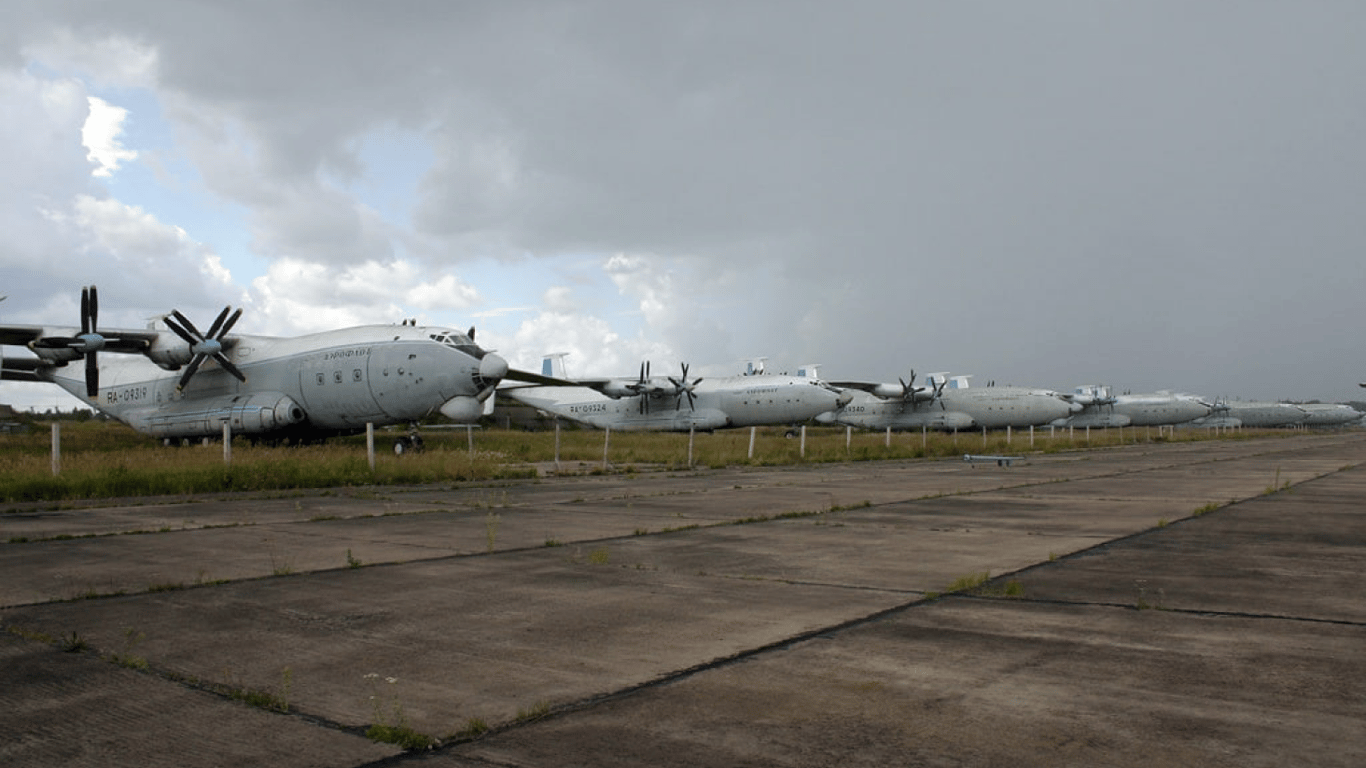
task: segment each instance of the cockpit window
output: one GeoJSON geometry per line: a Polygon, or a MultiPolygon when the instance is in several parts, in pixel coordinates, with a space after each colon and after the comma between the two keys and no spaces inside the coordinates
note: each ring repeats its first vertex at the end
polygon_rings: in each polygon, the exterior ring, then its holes
{"type": "Polygon", "coordinates": [[[452,331],[429,335],[432,340],[461,351],[477,359],[482,359],[487,353],[475,344],[464,334],[452,331]]]}

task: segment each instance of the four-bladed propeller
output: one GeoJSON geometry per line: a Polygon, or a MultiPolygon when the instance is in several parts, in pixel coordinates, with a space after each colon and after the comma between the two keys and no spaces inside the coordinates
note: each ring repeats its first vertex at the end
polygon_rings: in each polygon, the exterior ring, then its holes
{"type": "Polygon", "coordinates": [[[177,390],[183,390],[204,361],[212,357],[226,371],[244,383],[247,377],[223,354],[222,340],[242,314],[242,308],[237,309],[229,318],[230,306],[223,309],[211,326],[207,334],[201,333],[188,318],[178,310],[173,310],[172,315],[165,318],[166,325],[174,332],[189,344],[193,357],[177,385],[177,390]]]}
{"type": "Polygon", "coordinates": [[[118,338],[108,339],[97,331],[98,301],[98,294],[95,286],[82,287],[81,304],[81,333],[73,337],[64,337],[52,336],[39,339],[32,344],[35,348],[58,349],[71,349],[85,359],[85,375],[87,395],[92,398],[96,396],[99,388],[99,371],[96,352],[105,347],[107,342],[118,338]]]}
{"type": "Polygon", "coordinates": [[[649,400],[655,396],[666,396],[673,393],[676,398],[675,409],[681,407],[682,398],[686,395],[691,409],[695,409],[695,396],[693,391],[697,384],[702,381],[700,377],[690,382],[687,377],[688,363],[681,364],[682,373],[681,377],[665,376],[672,387],[653,382],[650,372],[650,363],[646,361],[641,364],[638,380],[624,384],[625,388],[639,398],[639,411],[643,414],[649,413],[649,400]]]}
{"type": "Polygon", "coordinates": [[[682,397],[686,395],[688,399],[691,410],[695,410],[695,396],[693,390],[703,379],[700,377],[689,383],[687,379],[688,367],[688,363],[681,363],[682,374],[680,378],[668,377],[669,381],[674,385],[676,397],[675,409],[680,409],[682,397]]]}

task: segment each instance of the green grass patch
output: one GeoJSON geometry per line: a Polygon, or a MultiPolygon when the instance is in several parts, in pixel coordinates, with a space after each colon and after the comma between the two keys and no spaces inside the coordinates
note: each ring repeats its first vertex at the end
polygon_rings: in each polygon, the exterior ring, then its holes
{"type": "MultiPolygon", "coordinates": [[[[94,419],[82,422],[63,422],[61,475],[51,475],[50,428],[39,422],[30,432],[0,435],[0,503],[248,491],[283,491],[323,488],[353,488],[352,495],[376,486],[442,483],[475,480],[522,479],[536,477],[530,463],[554,460],[555,434],[488,427],[475,433],[476,451],[470,452],[463,430],[429,430],[425,435],[426,451],[399,456],[377,449],[374,470],[369,469],[363,435],[334,439],[323,445],[288,447],[258,446],[240,438],[234,442],[231,466],[224,466],[221,444],[167,447],[120,424],[94,419]]],[[[694,441],[694,465],[710,467],[761,466],[862,460],[959,458],[965,452],[1055,453],[1131,443],[1145,438],[1136,430],[1091,430],[1089,439],[1080,432],[1036,430],[1032,442],[1027,432],[1015,431],[1009,440],[1001,433],[894,433],[889,445],[882,431],[854,431],[847,448],[843,427],[808,427],[804,454],[798,441],[784,437],[785,427],[758,428],[751,456],[749,429],[698,433],[694,441]]],[[[636,474],[644,467],[694,471],[687,466],[688,437],[677,433],[613,432],[606,456],[613,473],[636,474]]],[[[602,475],[604,433],[594,429],[562,429],[558,453],[561,463],[583,463],[602,475]]],[[[1294,434],[1285,430],[1247,430],[1234,434],[1184,429],[1166,441],[1185,442],[1294,434]]],[[[496,507],[506,502],[492,495],[483,506],[496,507]]],[[[1284,488],[1278,471],[1272,489],[1284,488]]]]}

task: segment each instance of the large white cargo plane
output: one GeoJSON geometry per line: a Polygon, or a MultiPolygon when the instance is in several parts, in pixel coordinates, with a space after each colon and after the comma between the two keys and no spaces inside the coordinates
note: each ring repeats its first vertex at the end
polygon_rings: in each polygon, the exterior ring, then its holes
{"type": "Polygon", "coordinates": [[[1010,386],[969,388],[966,375],[950,377],[942,373],[927,375],[927,386],[916,387],[912,371],[910,383],[900,379],[897,384],[872,382],[846,381],[831,382],[832,386],[859,391],[847,405],[818,419],[821,423],[836,423],[876,430],[890,429],[895,430],[930,429],[949,430],[1041,426],[1081,410],[1081,405],[1069,402],[1052,390],[1010,386]]]}
{"type": "Polygon", "coordinates": [[[553,379],[510,369],[504,359],[475,345],[473,327],[468,332],[412,324],[359,326],[287,338],[229,333],[243,312],[224,308],[205,334],[178,310],[158,319],[165,327],[102,329],[97,327],[98,295],[94,285],[82,290],[80,328],[0,324],[0,345],[25,346],[34,355],[0,360],[0,379],[54,383],[81,400],[141,432],[168,439],[220,436],[225,422],[233,434],[276,440],[306,441],[364,430],[367,423],[378,425],[410,423],[438,411],[457,423],[473,423],[483,415],[485,402],[504,378],[553,384],[553,379]],[[68,364],[79,361],[85,363],[72,371],[68,364]]]}
{"type": "MultiPolygon", "coordinates": [[[[760,369],[753,374],[689,380],[687,364],[682,365],[680,376],[651,376],[647,363],[642,363],[638,377],[580,379],[571,381],[574,386],[516,386],[503,388],[502,394],[548,414],[598,428],[638,431],[702,431],[749,426],[798,424],[848,403],[849,395],[833,389],[813,376],[767,374],[760,369]]],[[[556,372],[559,379],[564,375],[550,367],[558,355],[547,356],[543,373],[556,372]]]]}
{"type": "Polygon", "coordinates": [[[1064,397],[1083,406],[1083,411],[1055,422],[1056,426],[1076,427],[1100,427],[1153,426],[1182,424],[1209,415],[1215,407],[1193,396],[1162,391],[1153,393],[1112,395],[1110,387],[1099,385],[1083,385],[1075,388],[1074,392],[1064,397]]]}

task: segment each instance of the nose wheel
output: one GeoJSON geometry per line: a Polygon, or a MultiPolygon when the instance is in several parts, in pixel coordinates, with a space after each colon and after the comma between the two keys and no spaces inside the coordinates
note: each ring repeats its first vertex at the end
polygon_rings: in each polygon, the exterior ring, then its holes
{"type": "Polygon", "coordinates": [[[395,455],[401,456],[410,453],[421,453],[424,449],[424,443],[422,438],[415,428],[408,435],[398,438],[395,442],[393,448],[395,455]]]}

